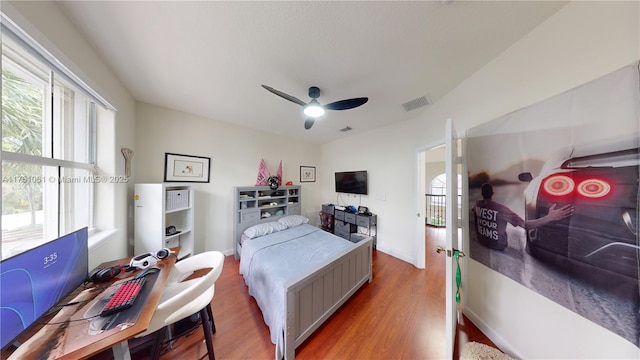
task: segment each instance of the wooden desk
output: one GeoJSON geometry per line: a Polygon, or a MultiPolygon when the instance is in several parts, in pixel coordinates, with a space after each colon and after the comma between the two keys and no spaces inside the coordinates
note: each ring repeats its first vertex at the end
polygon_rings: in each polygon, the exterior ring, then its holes
{"type": "MultiPolygon", "coordinates": [[[[110,348],[113,349],[115,359],[130,359],[128,344],[128,340],[145,331],[149,324],[156,309],[170,273],[175,263],[179,248],[173,248],[174,253],[167,258],[158,262],[157,267],[161,269],[135,323],[123,324],[113,329],[102,331],[96,334],[90,334],[90,320],[83,320],[83,315],[100,299],[107,286],[128,280],[140,272],[140,270],[121,274],[111,282],[95,284],[83,290],[68,303],[78,302],[78,304],[63,307],[49,322],[11,354],[8,359],[84,359],[110,348]]],[[[101,268],[130,262],[130,258],[100,264],[101,268]]]]}

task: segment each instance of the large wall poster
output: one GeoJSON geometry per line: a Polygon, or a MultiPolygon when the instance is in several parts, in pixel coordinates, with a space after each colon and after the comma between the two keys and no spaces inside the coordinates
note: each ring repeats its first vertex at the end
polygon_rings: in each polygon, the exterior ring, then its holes
{"type": "Polygon", "coordinates": [[[638,235],[638,193],[640,132],[640,77],[638,64],[634,64],[576,88],[467,131],[466,156],[468,172],[470,257],[617,334],[640,347],[640,292],[639,288],[640,250],[638,235]]]}

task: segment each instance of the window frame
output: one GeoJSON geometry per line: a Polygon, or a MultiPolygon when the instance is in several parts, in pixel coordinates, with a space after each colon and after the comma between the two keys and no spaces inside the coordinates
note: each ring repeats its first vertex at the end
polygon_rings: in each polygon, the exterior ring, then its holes
{"type": "MultiPolygon", "coordinates": [[[[114,107],[66,67],[5,15],[1,12],[0,16],[3,48],[6,37],[9,41],[12,52],[6,54],[17,66],[20,73],[34,80],[48,82],[43,101],[43,122],[42,133],[43,141],[40,155],[36,155],[0,150],[0,161],[4,163],[21,163],[51,168],[57,175],[56,195],[51,199],[58,204],[50,204],[57,207],[55,236],[53,227],[47,234],[43,229],[41,243],[47,242],[75,230],[69,224],[74,215],[68,209],[72,207],[76,197],[61,180],[65,172],[79,170],[86,171],[90,179],[95,179],[97,172],[97,128],[98,106],[107,111],[117,111],[114,107]],[[81,119],[81,128],[86,140],[79,145],[74,142],[70,157],[67,149],[58,154],[54,154],[54,148],[64,149],[68,145],[64,137],[70,135],[65,128],[70,123],[65,123],[65,116],[71,116],[75,122],[81,119]],[[81,98],[75,96],[70,100],[64,96],[58,98],[59,104],[55,105],[54,93],[67,87],[81,98]],[[54,127],[56,120],[64,125],[53,131],[45,131],[45,127],[54,127]],[[87,162],[75,161],[75,154],[81,154],[87,162]],[[78,147],[83,145],[86,149],[78,151],[78,147]],[[47,144],[51,144],[51,148],[43,149],[47,144]],[[45,73],[49,73],[48,79],[43,78],[45,73]],[[56,106],[66,109],[57,111],[56,106]],[[65,157],[73,160],[66,160],[59,157],[65,157]],[[86,104],[79,107],[79,103],[86,104]],[[25,54],[29,60],[24,59],[25,54]],[[60,114],[64,115],[57,119],[60,114]],[[85,106],[84,110],[79,108],[85,106]]],[[[96,195],[96,181],[89,180],[85,189],[88,199],[87,209],[89,213],[87,220],[90,233],[95,233],[96,195]]],[[[78,123],[74,123],[73,137],[84,136],[75,132],[78,123]]],[[[45,191],[43,186],[43,202],[44,204],[45,191]]],[[[4,252],[0,250],[0,255],[5,258],[4,252]]]]}

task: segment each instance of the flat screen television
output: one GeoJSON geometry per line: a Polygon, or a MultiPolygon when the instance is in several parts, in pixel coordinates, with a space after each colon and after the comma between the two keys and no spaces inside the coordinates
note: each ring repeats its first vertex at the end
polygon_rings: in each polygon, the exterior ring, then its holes
{"type": "Polygon", "coordinates": [[[347,193],[354,194],[367,195],[368,191],[368,184],[367,171],[350,171],[346,172],[335,172],[335,191],[339,193],[347,193]]]}
{"type": "Polygon", "coordinates": [[[0,264],[0,341],[0,348],[4,349],[21,333],[59,302],[67,296],[86,280],[88,272],[88,236],[87,227],[79,230],[4,260],[0,264]]]}

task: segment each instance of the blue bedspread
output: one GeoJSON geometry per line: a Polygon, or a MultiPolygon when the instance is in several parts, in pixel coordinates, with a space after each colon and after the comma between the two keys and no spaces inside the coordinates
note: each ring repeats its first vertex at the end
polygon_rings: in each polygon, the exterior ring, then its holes
{"type": "Polygon", "coordinates": [[[286,324],[285,313],[285,295],[284,284],[296,275],[313,268],[321,262],[356,246],[355,244],[307,224],[303,224],[289,229],[249,240],[243,243],[241,254],[240,270],[249,289],[249,294],[255,298],[262,312],[265,323],[269,326],[271,334],[271,340],[276,346],[276,357],[281,358],[284,352],[284,329],[286,324]]]}

